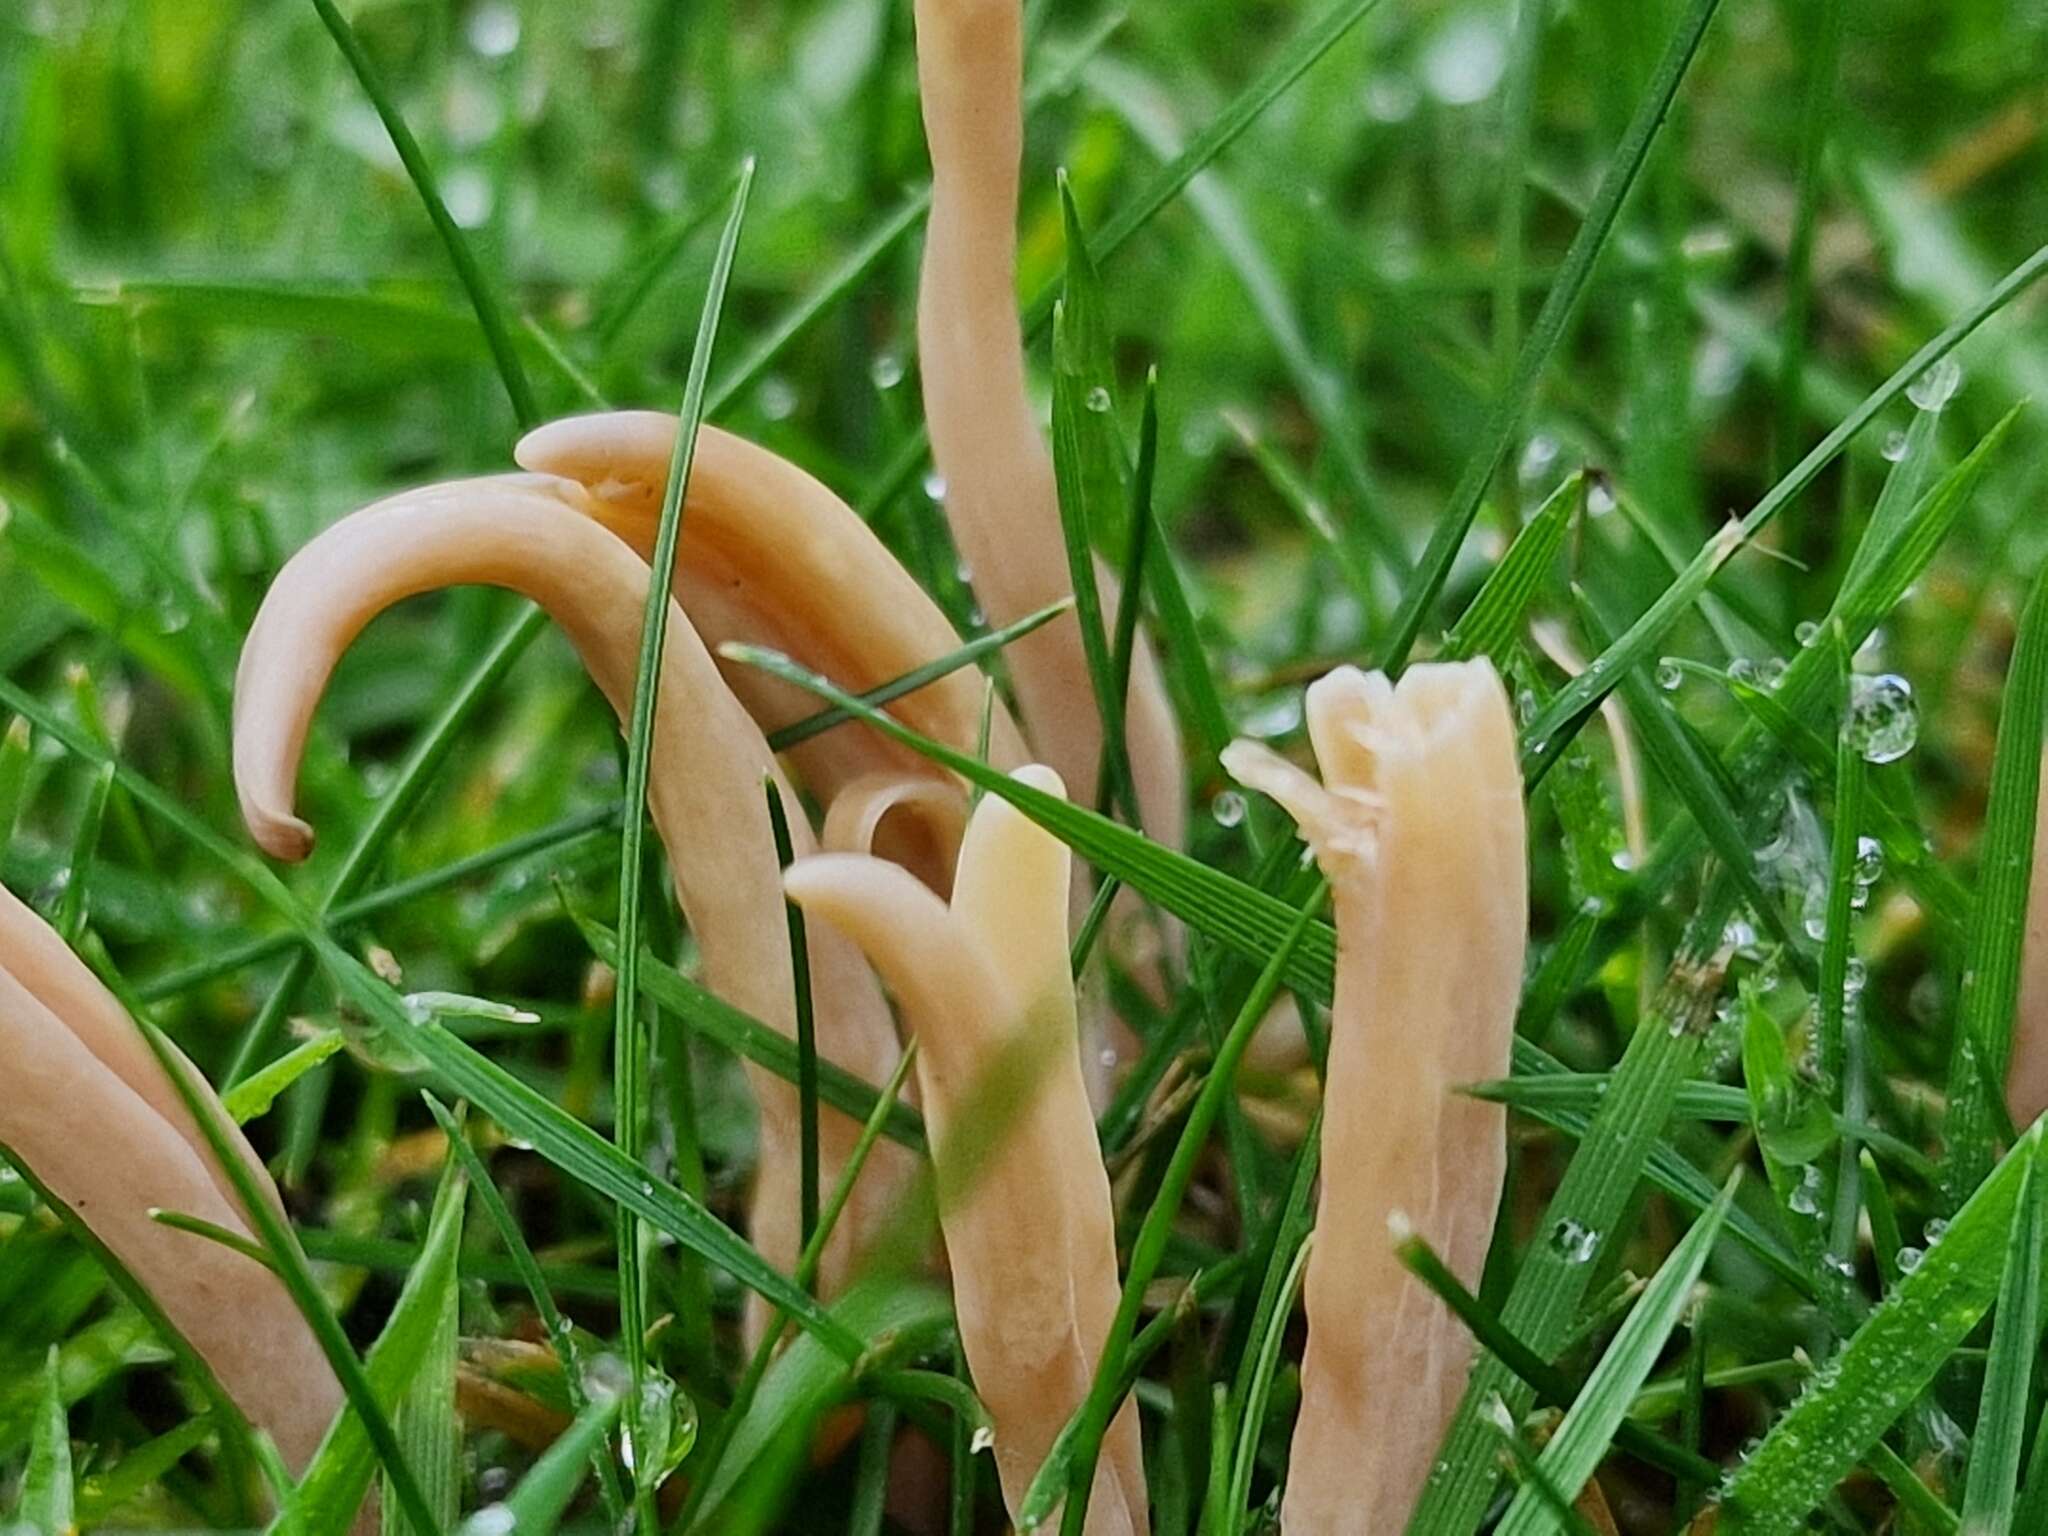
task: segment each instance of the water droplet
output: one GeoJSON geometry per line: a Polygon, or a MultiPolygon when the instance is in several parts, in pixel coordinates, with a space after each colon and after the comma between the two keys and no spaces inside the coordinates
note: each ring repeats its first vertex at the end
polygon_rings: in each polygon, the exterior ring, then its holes
{"type": "Polygon", "coordinates": [[[1901,1274],[1910,1274],[1918,1268],[1924,1257],[1923,1250],[1915,1247],[1905,1246],[1900,1249],[1897,1256],[1897,1264],[1901,1274]]]}
{"type": "Polygon", "coordinates": [[[1593,479],[1586,489],[1586,510],[1589,516],[1602,517],[1611,512],[1616,505],[1616,497],[1612,485],[1604,477],[1593,479]]]}
{"type": "Polygon", "coordinates": [[[1568,1217],[1557,1223],[1549,1234],[1549,1244],[1553,1252],[1573,1266],[1591,1261],[1598,1247],[1599,1233],[1568,1217]]]}
{"type": "Polygon", "coordinates": [[[1387,72],[1373,76],[1364,88],[1364,104],[1369,115],[1379,123],[1399,123],[1412,116],[1419,102],[1419,92],[1413,83],[1401,75],[1387,72]]]}
{"type": "Polygon", "coordinates": [[[1807,620],[1799,623],[1795,628],[1794,635],[1797,642],[1802,648],[1809,647],[1818,639],[1822,628],[1817,621],[1807,620]]]}
{"type": "Polygon", "coordinates": [[[1817,1216],[1821,1209],[1819,1197],[1822,1189],[1822,1174],[1816,1165],[1808,1165],[1803,1172],[1799,1181],[1787,1198],[1787,1205],[1794,1213],[1810,1217],[1817,1216]]]}
{"type": "Polygon", "coordinates": [[[510,1536],[516,1525],[516,1517],[514,1511],[504,1503],[493,1503],[481,1508],[468,1518],[463,1527],[463,1536],[510,1536]]]}
{"type": "Polygon", "coordinates": [[[1539,432],[1528,440],[1518,465],[1518,477],[1525,483],[1539,480],[1551,469],[1558,457],[1561,448],[1556,438],[1539,432]]]}
{"type": "Polygon", "coordinates": [[[995,1434],[992,1426],[986,1424],[976,1425],[970,1437],[969,1448],[970,1455],[977,1454],[992,1448],[995,1443],[995,1434]]]}
{"type": "Polygon", "coordinates": [[[1849,704],[1842,727],[1844,740],[1871,764],[1893,763],[1908,754],[1917,742],[1919,722],[1911,684],[1898,674],[1858,675],[1852,678],[1849,704]]]}
{"type": "Polygon", "coordinates": [[[1854,877],[1857,883],[1866,886],[1873,884],[1882,876],[1884,868],[1884,852],[1882,844],[1873,836],[1863,835],[1858,838],[1854,868],[1854,877]]]}
{"type": "Polygon", "coordinates": [[[1886,435],[1880,450],[1882,458],[1891,463],[1900,462],[1906,455],[1908,444],[1907,436],[1903,431],[1893,430],[1886,435]]]}
{"type": "Polygon", "coordinates": [[[885,392],[892,390],[901,383],[905,375],[904,361],[897,353],[883,352],[874,359],[870,371],[870,377],[877,390],[885,392]]]}
{"type": "Polygon", "coordinates": [[[1484,100],[1497,88],[1506,68],[1506,39],[1502,28],[1492,17],[1476,12],[1468,12],[1452,17],[1436,31],[1424,51],[1421,64],[1425,87],[1434,98],[1447,105],[1468,105],[1484,100]]]}
{"type": "Polygon", "coordinates": [[[1907,389],[1907,398],[1919,410],[1939,413],[1949,404],[1961,383],[1962,371],[1958,362],[1951,356],[1945,356],[1929,366],[1907,389]]]}
{"type": "Polygon", "coordinates": [[[1706,338],[1701,344],[1693,362],[1691,383],[1694,394],[1704,398],[1723,397],[1732,392],[1740,381],[1743,373],[1743,358],[1729,338],[1717,334],[1706,338]]]}
{"type": "Polygon", "coordinates": [[[458,165],[444,174],[441,184],[444,202],[450,217],[460,227],[474,230],[489,221],[496,197],[491,183],[481,170],[473,166],[458,165]]]}
{"type": "Polygon", "coordinates": [[[1781,658],[1772,657],[1764,659],[1756,664],[1753,676],[1754,685],[1765,691],[1775,690],[1782,681],[1786,671],[1786,664],[1781,658]]]}
{"type": "Polygon", "coordinates": [[[1944,1237],[1949,1229],[1949,1221],[1943,1218],[1935,1217],[1926,1223],[1924,1234],[1927,1246],[1932,1247],[1944,1237]]]}
{"type": "Polygon", "coordinates": [[[1211,805],[1211,815],[1218,825],[1227,828],[1236,827],[1243,822],[1247,807],[1243,795],[1233,790],[1224,790],[1216,795],[1211,805]]]}
{"type": "Polygon", "coordinates": [[[521,22],[516,8],[505,0],[486,0],[470,11],[465,28],[465,35],[470,47],[479,55],[486,58],[501,58],[511,53],[518,45],[521,33],[521,22]]]}
{"type": "Polygon", "coordinates": [[[1106,387],[1098,385],[1090,389],[1085,399],[1086,408],[1092,413],[1105,414],[1110,411],[1112,404],[1110,393],[1106,387]]]}
{"type": "Polygon", "coordinates": [[[924,477],[922,485],[926,497],[933,502],[941,502],[945,499],[947,488],[945,478],[935,470],[927,473],[924,477]]]}
{"type": "Polygon", "coordinates": [[[1666,692],[1675,692],[1682,686],[1684,679],[1684,671],[1676,658],[1664,657],[1657,665],[1654,676],[1657,687],[1666,692]]]}
{"type": "Polygon", "coordinates": [[[798,402],[798,394],[792,383],[782,375],[772,374],[762,380],[756,391],[756,404],[765,418],[772,421],[787,420],[794,412],[798,402]]]}

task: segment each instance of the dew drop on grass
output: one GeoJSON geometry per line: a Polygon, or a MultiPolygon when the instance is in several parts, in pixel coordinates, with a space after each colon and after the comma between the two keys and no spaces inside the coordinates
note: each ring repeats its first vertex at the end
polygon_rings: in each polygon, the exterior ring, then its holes
{"type": "Polygon", "coordinates": [[[515,1511],[503,1503],[493,1503],[478,1510],[463,1524],[463,1536],[510,1536],[516,1525],[515,1511]]]}
{"type": "Polygon", "coordinates": [[[1886,435],[1880,450],[1881,456],[1886,462],[1897,463],[1903,460],[1906,454],[1908,445],[1907,436],[1903,431],[1893,430],[1886,435]]]}
{"type": "Polygon", "coordinates": [[[1217,794],[1212,802],[1211,815],[1219,826],[1230,828],[1241,825],[1246,813],[1246,803],[1242,794],[1233,790],[1226,790],[1217,794]]]}
{"type": "Polygon", "coordinates": [[[947,488],[945,478],[935,470],[927,473],[923,478],[922,487],[927,498],[934,502],[944,502],[947,488]]]}
{"type": "Polygon", "coordinates": [[[1092,413],[1105,414],[1110,411],[1112,404],[1110,394],[1106,387],[1098,385],[1090,389],[1085,399],[1086,408],[1092,413]]]}
{"type": "Polygon", "coordinates": [[[1884,852],[1882,844],[1874,837],[1862,834],[1858,839],[1854,870],[1854,875],[1857,883],[1867,887],[1881,878],[1884,868],[1884,852]]]}
{"type": "Polygon", "coordinates": [[[1901,1274],[1910,1274],[1916,1270],[1924,1258],[1923,1249],[1906,1246],[1901,1247],[1897,1255],[1897,1264],[1901,1274]]]}
{"type": "Polygon", "coordinates": [[[1842,728],[1845,740],[1870,764],[1893,763],[1908,754],[1917,742],[1919,722],[1911,684],[1901,676],[1887,673],[1852,677],[1849,704],[1842,728]]]}
{"type": "Polygon", "coordinates": [[[1929,366],[1907,389],[1909,402],[1922,411],[1940,412],[1949,404],[1961,383],[1962,371],[1958,362],[1952,356],[1942,358],[1929,366]]]}
{"type": "Polygon", "coordinates": [[[1591,1261],[1598,1246],[1599,1233],[1575,1220],[1568,1218],[1557,1223],[1550,1232],[1549,1243],[1552,1251],[1569,1264],[1576,1265],[1591,1261]]]}
{"type": "Polygon", "coordinates": [[[895,389],[902,381],[905,373],[903,358],[892,352],[883,352],[874,359],[870,369],[870,378],[877,390],[885,392],[895,389]]]}
{"type": "Polygon", "coordinates": [[[1541,480],[1557,460],[1560,450],[1558,440],[1549,434],[1539,433],[1530,438],[1519,461],[1518,476],[1525,483],[1541,480]]]}
{"type": "Polygon", "coordinates": [[[1439,27],[1425,48],[1421,62],[1424,84],[1430,95],[1446,105],[1470,105],[1486,99],[1499,85],[1507,64],[1507,41],[1503,29],[1493,17],[1475,10],[1456,15],[1439,27]]]}
{"type": "Polygon", "coordinates": [[[1604,478],[1594,478],[1587,487],[1585,504],[1588,515],[1594,517],[1602,517],[1613,511],[1616,504],[1616,497],[1612,487],[1604,478]]]}
{"type": "Polygon", "coordinates": [[[992,1448],[995,1443],[995,1433],[991,1426],[982,1423],[974,1429],[970,1438],[969,1447],[970,1454],[978,1454],[992,1448]]]}
{"type": "Polygon", "coordinates": [[[1675,658],[1665,656],[1657,665],[1655,672],[1655,682],[1662,691],[1675,692],[1681,687],[1684,680],[1683,670],[1675,658]]]}
{"type": "Polygon", "coordinates": [[[1794,635],[1797,642],[1802,648],[1809,647],[1818,639],[1821,627],[1817,621],[1806,620],[1801,622],[1795,627],[1794,635]]]}
{"type": "Polygon", "coordinates": [[[518,45],[521,33],[520,17],[516,8],[503,0],[487,0],[470,11],[465,28],[465,35],[471,49],[481,57],[500,58],[510,54],[518,45]]]}

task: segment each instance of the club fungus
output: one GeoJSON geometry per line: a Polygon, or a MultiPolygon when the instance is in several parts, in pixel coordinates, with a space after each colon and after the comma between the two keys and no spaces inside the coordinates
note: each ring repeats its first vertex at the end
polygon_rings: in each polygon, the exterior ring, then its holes
{"type": "MultiPolygon", "coordinates": [[[[1111,1200],[1082,1069],[1066,934],[1071,860],[1063,846],[1003,801],[987,796],[976,807],[963,840],[950,907],[902,868],[871,856],[829,853],[796,862],[786,874],[786,890],[808,913],[858,941],[888,982],[920,1047],[917,1061],[962,1345],[995,1427],[994,1455],[1012,1516],[1059,1431],[1086,1395],[1119,1295],[1111,1200]]],[[[1086,1524],[1093,1536],[1132,1536],[1146,1529],[1146,1503],[1135,1409],[1127,1403],[1105,1443],[1086,1524]]],[[[1036,764],[1017,771],[1020,781],[1060,794],[1058,775],[1036,764]]]]}
{"type": "MultiPolygon", "coordinates": [[[[577,486],[540,477],[509,476],[429,487],[375,503],[337,522],[305,546],[280,572],[251,628],[236,677],[233,762],[245,820],[260,846],[278,858],[304,858],[313,833],[292,811],[294,780],[312,713],[337,659],[372,617],[406,597],[456,584],[508,587],[541,604],[565,631],[594,681],[623,720],[631,709],[649,567],[590,515],[577,486]]],[[[799,856],[815,847],[808,820],[777,768],[760,729],[727,687],[687,617],[671,612],[654,731],[651,812],[670,856],[679,900],[696,939],[708,984],[721,997],[787,1035],[795,1034],[793,975],[774,837],[761,785],[772,780],[785,799],[792,842],[799,856]]],[[[819,1053],[866,1082],[887,1082],[900,1050],[885,1002],[858,950],[837,935],[818,934],[809,947],[819,1053]]],[[[749,1068],[762,1122],[750,1236],[772,1263],[792,1269],[798,1252],[798,1102],[792,1086],[763,1069],[749,1068]]],[[[887,1143],[875,1149],[820,1271],[827,1292],[843,1283],[865,1239],[882,1230],[912,1167],[907,1153],[887,1143]]],[[[828,1108],[821,1118],[821,1168],[828,1184],[851,1152],[859,1130],[856,1122],[828,1108]]]]}
{"type": "MultiPolygon", "coordinates": [[[[1072,593],[1052,468],[1027,391],[1015,294],[1017,217],[1022,141],[1022,21],[1020,0],[917,0],[914,9],[921,103],[933,169],[933,189],[919,295],[918,325],[923,397],[949,524],[990,622],[1002,626],[1072,593]]],[[[1055,769],[1079,800],[1093,802],[1103,738],[1077,617],[1069,614],[1011,646],[1006,656],[1032,752],[1055,769]]],[[[1181,747],[1155,659],[1142,642],[1135,656],[1126,708],[1127,747],[1144,831],[1173,848],[1184,840],[1185,792],[1181,747]]],[[[1115,581],[1098,563],[1097,580],[1107,612],[1117,608],[1115,581]]]]}
{"type": "MultiPolygon", "coordinates": [[[[714,655],[729,640],[772,646],[857,692],[878,686],[957,649],[960,640],[934,602],[844,501],[798,466],[729,432],[701,427],[683,512],[674,588],[678,601],[714,655]]],[[[650,560],[677,427],[673,414],[618,410],[558,420],[525,435],[514,451],[523,468],[575,481],[587,495],[575,504],[650,560]]],[[[847,725],[801,743],[790,754],[805,785],[828,808],[856,781],[871,793],[880,781],[952,786],[955,781],[928,760],[861,725],[847,725]]],[[[964,668],[892,702],[889,709],[913,728],[961,751],[977,750],[984,695],[977,671],[964,668]]],[[[891,854],[943,888],[965,801],[910,789],[897,802],[911,812],[891,854]]],[[[813,698],[754,667],[730,666],[725,680],[767,733],[792,723],[817,707],[813,698]]],[[[990,759],[1006,769],[1025,761],[1024,748],[1006,710],[997,705],[991,720],[990,759]]]]}
{"type": "Polygon", "coordinates": [[[1331,1015],[1316,1243],[1304,1279],[1308,1337],[1282,1524],[1292,1535],[1404,1529],[1466,1380],[1470,1346],[1461,1324],[1396,1262],[1390,1230],[1409,1225],[1432,1241],[1461,1280],[1476,1286],[1501,1190],[1505,1159],[1503,1110],[1456,1094],[1455,1085],[1506,1075],[1523,966],[1527,909],[1525,826],[1514,729],[1508,699],[1488,662],[1415,665],[1396,683],[1345,667],[1309,687],[1306,718],[1322,781],[1249,741],[1232,744],[1224,763],[1239,781],[1273,797],[1295,818],[1330,882],[1338,934],[1336,989],[1331,1015]]]}
{"type": "MultiPolygon", "coordinates": [[[[0,889],[0,1058],[7,1062],[6,1091],[0,1094],[0,1144],[85,1225],[151,1296],[254,1427],[267,1431],[292,1469],[303,1469],[342,1403],[342,1392],[311,1330],[277,1277],[261,1263],[220,1244],[153,1220],[153,1208],[197,1217],[246,1239],[251,1235],[230,1182],[181,1097],[127,1012],[49,926],[11,893],[0,889]]],[[[221,1128],[274,1201],[268,1175],[216,1102],[211,1107],[221,1128]]]]}
{"type": "Polygon", "coordinates": [[[2048,1109],[2048,757],[2044,757],[2037,807],[2036,836],[2022,950],[2020,984],[2014,1024],[2013,1043],[2006,1082],[2009,1113],[2015,1125],[2024,1129],[2048,1109]]]}

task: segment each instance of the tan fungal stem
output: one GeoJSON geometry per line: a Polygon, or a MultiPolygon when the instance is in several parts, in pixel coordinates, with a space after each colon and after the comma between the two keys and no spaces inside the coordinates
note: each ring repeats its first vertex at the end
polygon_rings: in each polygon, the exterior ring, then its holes
{"type": "MultiPolygon", "coordinates": [[[[252,1237],[228,1179],[171,1081],[124,1009],[52,929],[9,892],[0,889],[0,1060],[6,1063],[4,1092],[0,1092],[0,1143],[85,1225],[151,1296],[253,1426],[268,1432],[293,1471],[303,1470],[342,1403],[341,1390],[312,1332],[278,1278],[265,1266],[222,1245],[152,1220],[153,1208],[198,1217],[245,1238],[252,1237]]],[[[277,1193],[260,1163],[215,1101],[215,1116],[274,1203],[277,1193]]]]}
{"type": "MultiPolygon", "coordinates": [[[[303,858],[312,833],[292,812],[293,786],[311,716],[336,660],[371,618],[405,597],[453,585],[484,584],[516,590],[549,610],[622,720],[630,715],[649,568],[591,517],[574,485],[517,476],[433,486],[374,504],[338,522],[303,548],[279,573],[249,634],[236,679],[234,763],[245,819],[260,845],[279,858],[303,858]]],[[[782,1033],[794,1034],[792,974],[776,851],[762,786],[771,779],[783,796],[796,852],[816,846],[802,808],[777,769],[759,728],[726,686],[687,617],[671,612],[654,732],[650,802],[712,990],[782,1033]]],[[[884,998],[856,948],[835,935],[814,936],[810,952],[819,1052],[870,1084],[886,1082],[900,1053],[884,998]]],[[[791,1269],[798,1252],[798,1107],[792,1085],[762,1069],[748,1069],[761,1114],[759,1166],[752,1206],[752,1241],[774,1264],[791,1269]]],[[[826,1290],[841,1287],[866,1240],[881,1230],[912,1168],[908,1153],[888,1143],[876,1148],[821,1267],[826,1290]]],[[[828,1186],[852,1149],[859,1125],[829,1108],[821,1122],[821,1169],[828,1186]]]]}
{"type": "MultiPolygon", "coordinates": [[[[772,646],[857,693],[884,684],[959,647],[960,639],[932,600],[845,502],[815,478],[769,451],[709,425],[701,427],[685,501],[674,587],[676,597],[714,655],[729,640],[772,646]]],[[[514,449],[522,468],[578,482],[587,494],[575,504],[651,560],[677,425],[672,413],[616,410],[558,420],[528,433],[514,449]]],[[[884,772],[951,783],[943,769],[867,727],[851,722],[797,746],[790,754],[806,786],[828,807],[850,782],[884,772]]],[[[889,711],[918,731],[965,752],[977,749],[982,711],[981,674],[968,667],[890,703],[889,711]]],[[[721,663],[727,683],[768,733],[808,715],[818,707],[815,698],[754,668],[721,663]]],[[[949,874],[957,827],[925,827],[922,846],[908,845],[916,825],[899,828],[897,853],[924,875],[949,874]]],[[[1007,769],[1024,761],[1023,744],[1005,709],[997,708],[991,729],[991,760],[1007,769]]]]}
{"type": "MultiPolygon", "coordinates": [[[[950,906],[896,865],[861,854],[826,854],[794,863],[784,879],[789,894],[813,916],[855,939],[884,974],[919,1045],[917,1069],[939,1187],[940,1217],[953,1277],[960,1336],[975,1382],[995,1421],[995,1454],[1006,1501],[1013,1515],[1055,1438],[1087,1393],[1119,1294],[1111,1201],[1082,1070],[1066,935],[1071,861],[1064,846],[992,795],[982,800],[967,824],[950,906]]],[[[1086,1522],[1091,1536],[1136,1536],[1147,1528],[1146,1502],[1135,1408],[1127,1402],[1105,1442],[1086,1522]]],[[[1016,777],[1048,792],[1062,792],[1056,774],[1033,765],[1016,777]]]]}
{"type": "MultiPolygon", "coordinates": [[[[1022,29],[1020,0],[916,0],[914,9],[922,109],[933,168],[933,189],[919,293],[918,327],[923,399],[949,523],[991,624],[1004,625],[1072,594],[1052,467],[1027,390],[1016,300],[1016,225],[1022,141],[1022,29]]],[[[1079,801],[1094,802],[1102,733],[1076,616],[1067,614],[1014,644],[1006,653],[1032,752],[1057,770],[1079,801]]],[[[1182,749],[1154,656],[1141,640],[1126,706],[1126,735],[1143,828],[1152,838],[1175,848],[1184,841],[1185,791],[1182,749]]],[[[1117,610],[1116,582],[1097,562],[1105,613],[1117,610]]]]}
{"type": "Polygon", "coordinates": [[[2024,1129],[2048,1109],[2048,753],[2044,753],[2043,770],[2037,801],[2037,822],[2013,1041],[2006,1082],[2008,1109],[2015,1125],[2024,1129]]]}
{"type": "Polygon", "coordinates": [[[1239,781],[1272,796],[1295,817],[1331,884],[1339,956],[1330,1031],[1316,1244],[1306,1271],[1307,1352],[1281,1525],[1292,1536],[1405,1529],[1466,1380],[1471,1346],[1462,1325],[1395,1260],[1393,1233],[1409,1226],[1430,1240],[1461,1280],[1476,1286],[1493,1225],[1505,1167],[1504,1111],[1454,1093],[1456,1085],[1507,1074],[1527,923],[1526,837],[1513,722],[1506,694],[1488,662],[1412,666],[1397,684],[1344,667],[1309,687],[1306,715],[1321,781],[1249,741],[1232,744],[1224,764],[1239,781]]]}

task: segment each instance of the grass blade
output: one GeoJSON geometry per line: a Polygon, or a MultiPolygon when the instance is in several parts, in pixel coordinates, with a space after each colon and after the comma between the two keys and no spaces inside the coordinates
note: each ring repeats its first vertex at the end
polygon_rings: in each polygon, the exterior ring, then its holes
{"type": "Polygon", "coordinates": [[[1962,1511],[1962,1527],[1972,1532],[2012,1531],[2033,1371],[2041,1337],[2043,1206],[2044,1182],[2038,1157],[2028,1160],[2021,1182],[1997,1306],[1988,1364],[1976,1422],[1962,1511]]]}

